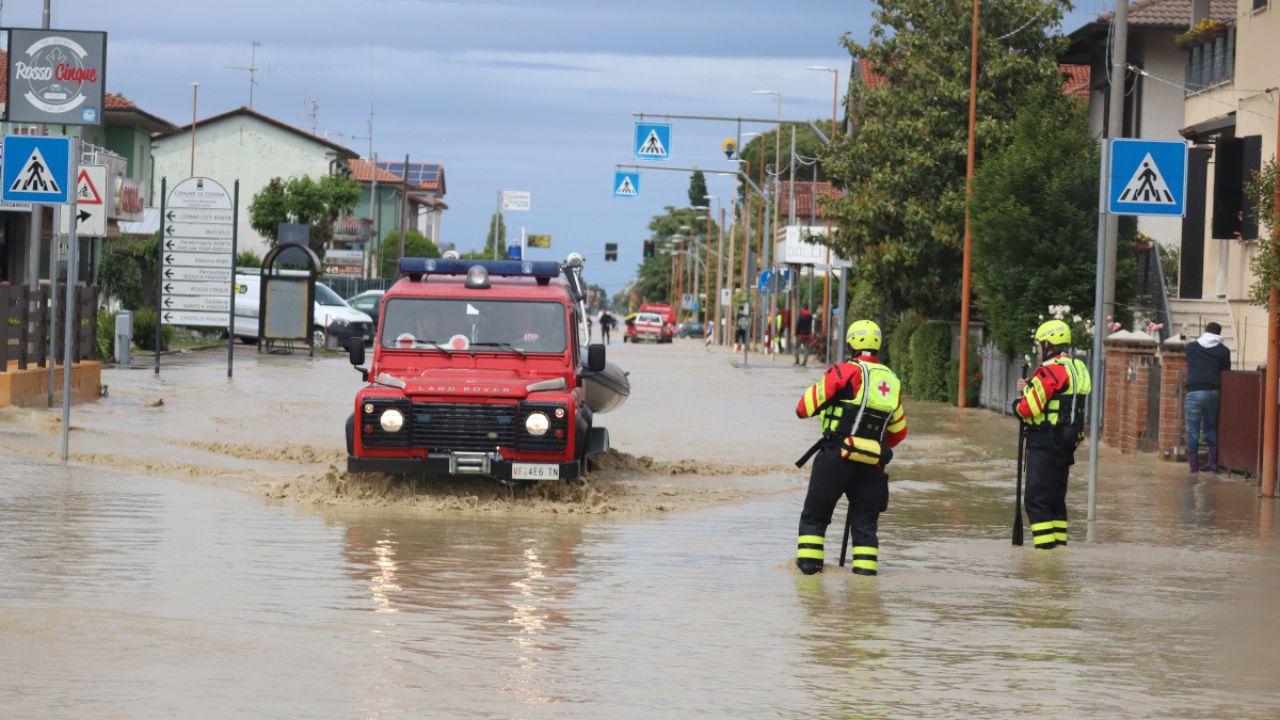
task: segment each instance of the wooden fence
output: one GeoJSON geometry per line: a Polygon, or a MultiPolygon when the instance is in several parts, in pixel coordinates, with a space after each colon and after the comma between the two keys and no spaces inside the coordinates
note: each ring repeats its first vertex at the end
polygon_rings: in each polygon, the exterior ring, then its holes
{"type": "MultiPolygon", "coordinates": [[[[64,336],[65,329],[59,326],[56,338],[50,338],[50,302],[48,286],[41,286],[33,290],[27,286],[0,283],[0,372],[7,372],[11,362],[16,362],[17,369],[24,370],[33,365],[43,368],[47,366],[51,345],[57,349],[59,364],[65,359],[64,336]]],[[[97,314],[99,291],[97,285],[77,286],[75,293],[75,315],[71,351],[73,362],[97,359],[97,314]]],[[[65,317],[62,308],[58,308],[59,318],[65,317]]]]}

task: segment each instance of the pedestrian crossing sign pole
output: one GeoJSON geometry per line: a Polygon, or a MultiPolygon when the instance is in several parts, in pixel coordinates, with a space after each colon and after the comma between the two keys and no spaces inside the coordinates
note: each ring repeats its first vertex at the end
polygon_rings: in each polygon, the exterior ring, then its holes
{"type": "Polygon", "coordinates": [[[1110,160],[1107,174],[1108,192],[1108,213],[1115,215],[1145,215],[1185,217],[1185,207],[1188,147],[1185,141],[1155,141],[1128,139],[1115,139],[1111,141],[1110,160]]]}

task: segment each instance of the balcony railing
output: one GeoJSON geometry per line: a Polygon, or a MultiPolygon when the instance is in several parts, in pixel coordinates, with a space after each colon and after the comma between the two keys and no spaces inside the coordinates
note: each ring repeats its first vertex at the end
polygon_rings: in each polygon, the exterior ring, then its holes
{"type": "Polygon", "coordinates": [[[1236,29],[1234,25],[1229,25],[1219,31],[1184,43],[1187,53],[1187,60],[1185,80],[1185,95],[1192,95],[1217,86],[1231,82],[1234,74],[1234,62],[1236,29]]]}

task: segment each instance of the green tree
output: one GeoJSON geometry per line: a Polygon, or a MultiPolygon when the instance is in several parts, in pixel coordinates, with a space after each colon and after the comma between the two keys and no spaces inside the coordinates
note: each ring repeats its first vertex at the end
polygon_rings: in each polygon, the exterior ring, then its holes
{"type": "MultiPolygon", "coordinates": [[[[383,238],[377,250],[377,258],[382,277],[393,277],[397,275],[399,262],[401,258],[399,232],[392,231],[383,238]]],[[[441,253],[437,246],[428,238],[415,230],[409,230],[405,235],[405,248],[404,257],[440,258],[441,253]]]]}
{"type": "MultiPolygon", "coordinates": [[[[958,311],[964,220],[971,12],[971,0],[878,0],[869,42],[864,45],[845,35],[843,42],[853,57],[867,60],[888,81],[877,86],[853,85],[848,100],[859,124],[856,131],[837,140],[825,155],[826,168],[847,196],[824,204],[839,225],[833,248],[856,263],[857,273],[872,280],[896,310],[912,308],[931,318],[949,318],[958,311]]],[[[1031,100],[1060,89],[1062,81],[1056,57],[1064,42],[1049,31],[1057,27],[1068,4],[1063,0],[1008,0],[984,4],[979,49],[977,159],[1007,144],[1012,118],[1031,100]]]]}
{"type": "Polygon", "coordinates": [[[496,225],[497,247],[497,258],[506,258],[506,246],[507,230],[503,216],[495,212],[491,217],[486,237],[485,245],[481,258],[494,258],[495,227],[496,225]]]}
{"type": "MultiPolygon", "coordinates": [[[[692,247],[691,236],[700,236],[706,232],[706,218],[700,211],[689,208],[677,208],[673,206],[665,206],[663,214],[653,216],[649,224],[653,239],[657,241],[655,256],[651,258],[644,258],[637,269],[637,277],[634,290],[641,299],[656,302],[668,302],[672,300],[671,290],[672,248],[676,246],[672,239],[679,234],[682,238],[678,245],[679,249],[686,250],[692,247]]],[[[717,231],[714,222],[711,227],[712,238],[717,231]]],[[[684,255],[685,262],[698,263],[684,255]]]]}
{"type": "MultiPolygon", "coordinates": [[[[976,174],[972,211],[973,235],[973,274],[981,313],[997,346],[1008,356],[1024,354],[1031,346],[1031,334],[1052,305],[1070,305],[1080,327],[1094,306],[1097,208],[1099,161],[1097,146],[1089,131],[1085,109],[1077,101],[1050,90],[1020,112],[1012,126],[1009,144],[986,158],[976,174]]],[[[1132,252],[1117,255],[1116,305],[1124,307],[1131,300],[1136,283],[1136,261],[1132,252]]],[[[1135,227],[1125,222],[1124,235],[1131,237],[1135,227]]],[[[1133,247],[1132,242],[1122,242],[1120,248],[1133,247]]],[[[1085,338],[1078,338],[1077,345],[1086,346],[1085,338]]]]}
{"type": "Polygon", "coordinates": [[[306,175],[290,177],[287,181],[274,177],[264,188],[254,195],[249,207],[251,227],[274,244],[278,239],[278,224],[283,223],[310,224],[310,247],[323,257],[325,245],[332,238],[333,224],[342,215],[353,211],[361,196],[360,184],[352,178],[336,175],[327,175],[317,181],[306,175]]]}
{"type": "Polygon", "coordinates": [[[698,170],[692,173],[690,180],[688,191],[690,206],[703,206],[707,205],[707,201],[705,197],[708,193],[705,177],[702,171],[698,170]]]}
{"type": "Polygon", "coordinates": [[[1246,188],[1254,209],[1254,214],[1259,224],[1266,224],[1270,229],[1270,233],[1259,233],[1258,243],[1259,247],[1252,261],[1252,269],[1255,279],[1251,289],[1251,299],[1253,303],[1264,307],[1268,305],[1270,291],[1273,286],[1280,287],[1280,255],[1274,254],[1280,246],[1280,209],[1276,203],[1276,189],[1280,179],[1280,169],[1275,161],[1270,161],[1256,174],[1246,188]]]}

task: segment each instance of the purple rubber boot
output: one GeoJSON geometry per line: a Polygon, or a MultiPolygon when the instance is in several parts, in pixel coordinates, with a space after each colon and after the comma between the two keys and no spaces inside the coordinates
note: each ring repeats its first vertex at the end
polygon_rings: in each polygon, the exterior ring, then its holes
{"type": "Polygon", "coordinates": [[[1218,467],[1218,449],[1215,445],[1208,448],[1208,455],[1207,462],[1203,468],[1204,472],[1216,472],[1218,467]]]}

